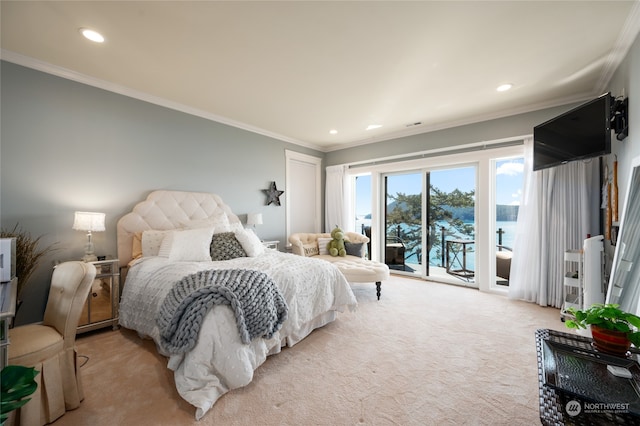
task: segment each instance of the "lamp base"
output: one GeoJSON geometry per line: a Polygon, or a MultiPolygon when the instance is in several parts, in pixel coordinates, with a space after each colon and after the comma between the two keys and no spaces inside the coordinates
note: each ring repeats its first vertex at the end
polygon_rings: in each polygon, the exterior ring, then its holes
{"type": "Polygon", "coordinates": [[[86,254],[80,259],[85,262],[90,262],[97,261],[98,259],[96,255],[92,254],[86,254]]]}

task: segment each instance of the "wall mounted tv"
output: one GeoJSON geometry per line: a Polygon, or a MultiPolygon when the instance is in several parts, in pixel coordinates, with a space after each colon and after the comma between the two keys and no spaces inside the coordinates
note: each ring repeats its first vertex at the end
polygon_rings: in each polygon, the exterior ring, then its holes
{"type": "Polygon", "coordinates": [[[613,99],[609,92],[595,99],[571,110],[546,122],[534,127],[533,170],[539,170],[555,166],[576,160],[597,157],[611,153],[611,107],[613,99]]]}

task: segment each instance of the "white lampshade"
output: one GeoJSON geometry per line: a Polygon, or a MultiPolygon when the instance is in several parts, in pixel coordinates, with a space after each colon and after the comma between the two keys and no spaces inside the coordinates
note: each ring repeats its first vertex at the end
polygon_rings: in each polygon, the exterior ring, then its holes
{"type": "Polygon", "coordinates": [[[73,229],[76,230],[97,232],[101,231],[105,231],[105,214],[96,212],[81,212],[77,211],[74,218],[73,229]]]}
{"type": "Polygon", "coordinates": [[[87,242],[85,246],[85,254],[82,259],[87,262],[98,260],[94,253],[94,246],[91,233],[94,232],[105,231],[105,214],[96,212],[75,212],[73,227],[74,230],[87,231],[87,242]]]}
{"type": "Polygon", "coordinates": [[[252,226],[264,224],[263,223],[262,214],[260,213],[249,213],[247,216],[247,225],[254,225],[252,226]]]}

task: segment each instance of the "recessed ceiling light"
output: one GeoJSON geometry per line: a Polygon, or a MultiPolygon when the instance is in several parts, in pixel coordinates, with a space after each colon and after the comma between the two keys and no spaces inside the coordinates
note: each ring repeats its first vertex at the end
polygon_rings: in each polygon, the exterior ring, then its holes
{"type": "Polygon", "coordinates": [[[511,89],[513,85],[508,83],[507,84],[503,84],[497,87],[496,91],[502,92],[507,91],[511,89]]]}
{"type": "Polygon", "coordinates": [[[365,129],[367,130],[371,130],[376,129],[382,127],[382,125],[378,124],[371,124],[365,129]]]}
{"type": "Polygon", "coordinates": [[[104,42],[104,37],[99,33],[93,30],[85,28],[80,28],[79,30],[82,35],[89,40],[94,41],[92,42],[100,43],[104,42]]]}
{"type": "Polygon", "coordinates": [[[338,131],[334,129],[333,129],[328,132],[333,135],[334,135],[338,133],[338,131]]]}

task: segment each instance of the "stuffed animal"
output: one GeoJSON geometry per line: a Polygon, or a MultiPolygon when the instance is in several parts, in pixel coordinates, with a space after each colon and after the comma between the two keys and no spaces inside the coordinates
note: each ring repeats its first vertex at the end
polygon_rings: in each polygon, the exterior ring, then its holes
{"type": "Polygon", "coordinates": [[[345,237],[343,232],[337,225],[331,233],[332,239],[328,244],[328,250],[330,255],[335,257],[338,256],[346,257],[345,241],[349,241],[345,237]]]}

